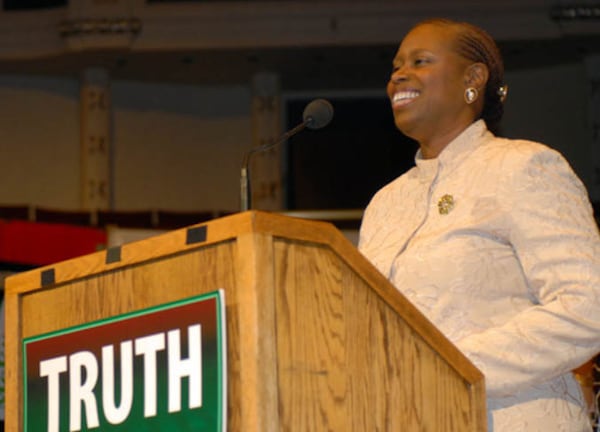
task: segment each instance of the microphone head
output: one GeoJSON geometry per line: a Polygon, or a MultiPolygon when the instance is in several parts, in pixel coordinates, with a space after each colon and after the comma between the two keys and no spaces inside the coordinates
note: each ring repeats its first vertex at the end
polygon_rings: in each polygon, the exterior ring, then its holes
{"type": "Polygon", "coordinates": [[[303,113],[303,120],[306,127],[313,130],[323,128],[329,124],[333,117],[334,110],[330,102],[324,99],[317,99],[310,102],[306,107],[303,113]]]}

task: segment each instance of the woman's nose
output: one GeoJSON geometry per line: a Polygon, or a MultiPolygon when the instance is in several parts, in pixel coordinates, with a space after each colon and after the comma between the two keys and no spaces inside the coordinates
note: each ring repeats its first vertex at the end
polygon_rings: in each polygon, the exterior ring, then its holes
{"type": "Polygon", "coordinates": [[[389,80],[393,83],[400,83],[406,80],[407,78],[407,74],[401,67],[393,72],[389,80]]]}

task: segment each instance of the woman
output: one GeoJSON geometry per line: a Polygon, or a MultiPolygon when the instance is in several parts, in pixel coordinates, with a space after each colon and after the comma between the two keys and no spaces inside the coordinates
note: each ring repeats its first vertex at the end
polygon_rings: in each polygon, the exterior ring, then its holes
{"type": "Polygon", "coordinates": [[[379,191],[367,207],[361,228],[359,248],[391,282],[433,322],[485,375],[490,431],[591,431],[581,391],[570,371],[600,351],[600,239],[585,189],[562,156],[540,143],[497,138],[491,133],[502,115],[506,88],[503,84],[503,65],[498,49],[489,35],[473,25],[445,20],[429,20],[414,27],[403,40],[393,61],[393,71],[387,88],[397,128],[420,143],[415,167],[379,191]]]}

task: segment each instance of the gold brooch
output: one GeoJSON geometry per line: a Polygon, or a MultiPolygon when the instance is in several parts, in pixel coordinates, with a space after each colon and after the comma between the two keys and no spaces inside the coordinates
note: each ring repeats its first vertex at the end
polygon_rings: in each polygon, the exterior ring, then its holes
{"type": "Polygon", "coordinates": [[[439,213],[443,215],[447,215],[454,207],[454,199],[452,195],[447,194],[442,196],[438,202],[438,207],[439,213]]]}

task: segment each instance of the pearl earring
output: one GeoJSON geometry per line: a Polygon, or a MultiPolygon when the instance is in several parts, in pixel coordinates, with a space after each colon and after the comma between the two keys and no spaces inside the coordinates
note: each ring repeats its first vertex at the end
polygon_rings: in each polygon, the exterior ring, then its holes
{"type": "Polygon", "coordinates": [[[507,96],[508,91],[508,87],[507,85],[503,85],[498,89],[497,93],[499,97],[501,102],[504,102],[507,96]]]}
{"type": "Polygon", "coordinates": [[[473,87],[470,87],[465,90],[464,97],[466,103],[468,104],[472,104],[478,97],[479,93],[477,89],[473,87]]]}

